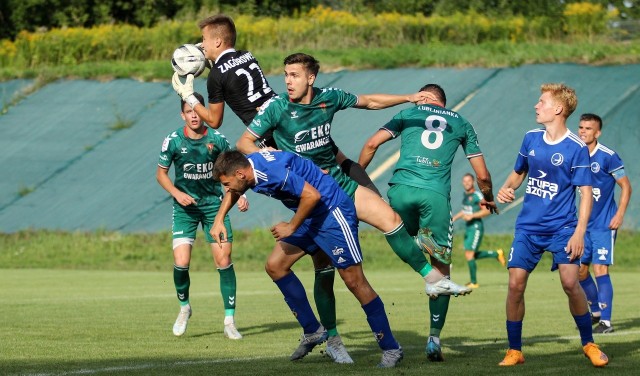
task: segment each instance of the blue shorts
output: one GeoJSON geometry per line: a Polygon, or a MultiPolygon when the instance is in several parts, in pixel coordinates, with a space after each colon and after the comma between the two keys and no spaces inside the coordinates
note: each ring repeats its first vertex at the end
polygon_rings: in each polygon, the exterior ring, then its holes
{"type": "Polygon", "coordinates": [[[523,269],[530,273],[534,270],[545,251],[552,253],[553,261],[553,265],[562,264],[572,264],[579,265],[580,259],[570,260],[570,256],[565,250],[568,242],[573,234],[575,229],[570,229],[564,229],[557,233],[552,235],[538,235],[523,233],[515,233],[508,260],[507,267],[512,268],[514,267],[523,269]]]}
{"type": "Polygon", "coordinates": [[[585,238],[585,248],[584,253],[581,259],[581,263],[588,265],[592,263],[594,264],[607,265],[613,265],[614,247],[617,231],[615,230],[605,230],[601,231],[595,230],[597,231],[587,231],[585,238]]]}
{"type": "Polygon", "coordinates": [[[309,254],[315,254],[319,249],[327,254],[336,268],[343,269],[362,262],[362,255],[358,238],[358,222],[353,201],[343,203],[321,216],[307,218],[294,234],[280,241],[299,247],[309,254]]]}

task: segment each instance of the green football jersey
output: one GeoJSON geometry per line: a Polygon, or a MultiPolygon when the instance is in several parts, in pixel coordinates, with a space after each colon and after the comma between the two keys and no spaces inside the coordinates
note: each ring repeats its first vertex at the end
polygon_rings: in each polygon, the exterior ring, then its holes
{"type": "Polygon", "coordinates": [[[451,168],[457,148],[461,145],[467,157],[470,158],[482,155],[477,139],[477,135],[472,125],[458,113],[436,105],[419,105],[400,112],[382,128],[390,132],[393,137],[401,136],[400,156],[389,184],[402,184],[432,190],[450,199],[451,183],[451,168]]]}
{"type": "Polygon", "coordinates": [[[357,102],[357,96],[336,88],[313,88],[314,94],[311,104],[299,104],[290,102],[286,92],[267,101],[260,109],[257,115],[248,127],[248,131],[259,139],[272,130],[274,139],[280,150],[293,152],[312,161],[318,166],[324,169],[329,169],[337,166],[335,155],[332,149],[330,134],[333,119],[336,112],[354,106],[357,102]]]}
{"type": "MultiPolygon", "coordinates": [[[[482,192],[476,191],[470,193],[465,193],[462,202],[462,211],[464,214],[471,215],[480,211],[481,211],[481,207],[480,203],[483,198],[482,192]]],[[[472,226],[477,223],[483,220],[478,218],[470,221],[466,222],[466,227],[472,226]]]]}
{"type": "Polygon", "coordinates": [[[218,155],[230,148],[227,138],[216,130],[208,128],[204,136],[200,139],[192,139],[187,137],[185,127],[182,127],[168,135],[163,142],[158,164],[162,168],[168,168],[174,163],[175,177],[173,183],[177,188],[193,197],[199,205],[211,203],[221,199],[223,193],[220,183],[213,178],[213,167],[218,155]]]}

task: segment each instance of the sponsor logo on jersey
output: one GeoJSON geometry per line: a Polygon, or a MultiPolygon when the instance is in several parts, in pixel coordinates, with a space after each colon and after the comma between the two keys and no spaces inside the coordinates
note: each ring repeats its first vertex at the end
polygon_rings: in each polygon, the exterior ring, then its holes
{"type": "Polygon", "coordinates": [[[527,184],[526,193],[538,196],[544,198],[549,198],[549,200],[553,200],[553,199],[558,192],[558,185],[554,183],[549,182],[543,179],[548,175],[544,171],[538,170],[541,176],[535,177],[529,177],[527,184]]]}
{"type": "Polygon", "coordinates": [[[592,162],[590,166],[592,172],[594,173],[598,173],[600,170],[600,166],[598,162],[592,162]]]}
{"type": "Polygon", "coordinates": [[[602,261],[605,261],[607,256],[609,252],[607,248],[602,247],[597,250],[597,254],[599,255],[598,259],[602,261]]]}
{"type": "Polygon", "coordinates": [[[442,164],[439,160],[435,159],[431,159],[427,157],[421,156],[417,155],[419,156],[413,156],[418,164],[419,164],[432,167],[438,167],[442,164]]]}
{"type": "Polygon", "coordinates": [[[168,161],[168,157],[166,155],[162,154],[161,156],[160,154],[160,159],[164,161],[168,161]]]}
{"type": "Polygon", "coordinates": [[[239,65],[246,63],[255,59],[250,52],[248,52],[236,58],[232,58],[222,64],[218,65],[218,68],[221,73],[224,73],[230,69],[239,65]]]}
{"type": "Polygon", "coordinates": [[[560,153],[554,153],[551,158],[551,162],[554,166],[558,166],[562,164],[564,160],[564,156],[560,153]]]}
{"type": "Polygon", "coordinates": [[[332,251],[332,253],[335,257],[336,256],[340,255],[344,253],[344,249],[336,246],[332,251]]]}
{"type": "Polygon", "coordinates": [[[593,197],[596,202],[598,202],[600,197],[601,197],[601,192],[600,188],[594,187],[593,186],[592,191],[593,197]]]}
{"type": "Polygon", "coordinates": [[[322,125],[314,127],[313,128],[301,131],[295,134],[294,138],[294,142],[297,143],[308,140],[309,135],[312,140],[295,146],[295,151],[299,153],[318,148],[326,145],[330,143],[330,132],[331,124],[327,123],[322,125]]]}
{"type": "Polygon", "coordinates": [[[254,126],[260,128],[261,126],[261,120],[257,119],[254,119],[252,123],[254,126]]]}
{"type": "Polygon", "coordinates": [[[527,154],[530,156],[535,156],[535,152],[533,149],[527,154]]]}
{"type": "Polygon", "coordinates": [[[291,119],[295,119],[299,117],[297,114],[297,111],[292,111],[291,114],[291,119]]]}
{"type": "Polygon", "coordinates": [[[170,142],[170,138],[168,137],[164,139],[161,150],[162,152],[166,152],[168,149],[169,144],[170,142]]]}
{"type": "Polygon", "coordinates": [[[190,180],[194,180],[211,179],[213,175],[213,168],[214,162],[208,162],[206,163],[195,163],[197,164],[189,163],[185,163],[183,166],[183,178],[190,180]]]}

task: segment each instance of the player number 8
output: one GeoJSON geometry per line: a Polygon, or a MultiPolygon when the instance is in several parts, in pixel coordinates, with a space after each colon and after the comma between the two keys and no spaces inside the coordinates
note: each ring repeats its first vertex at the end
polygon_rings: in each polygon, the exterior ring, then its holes
{"type": "Polygon", "coordinates": [[[422,132],[421,141],[424,146],[429,149],[435,149],[439,148],[442,144],[444,136],[442,132],[446,129],[447,123],[446,119],[440,116],[436,115],[431,115],[426,118],[425,122],[425,126],[426,130],[422,132]],[[431,141],[432,135],[433,133],[435,136],[435,140],[431,141]],[[437,126],[433,127],[435,123],[437,126]]]}

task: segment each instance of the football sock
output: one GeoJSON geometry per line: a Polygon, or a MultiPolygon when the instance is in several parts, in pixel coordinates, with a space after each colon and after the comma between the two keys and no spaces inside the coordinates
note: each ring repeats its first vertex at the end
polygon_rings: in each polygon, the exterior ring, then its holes
{"type": "Polygon", "coordinates": [[[295,317],[302,327],[304,332],[308,334],[316,332],[319,329],[320,325],[313,312],[307,298],[306,293],[302,284],[292,270],[289,274],[274,282],[281,291],[284,296],[284,299],[295,317]]]}
{"type": "Polygon", "coordinates": [[[476,259],[474,259],[466,261],[468,262],[469,271],[470,275],[470,282],[476,284],[477,282],[477,264],[475,260],[476,259]]]}
{"type": "Polygon", "coordinates": [[[379,296],[377,296],[372,301],[362,306],[362,308],[367,316],[367,320],[379,346],[383,350],[398,349],[399,345],[392,334],[387,316],[385,312],[384,305],[379,296]]]}
{"type": "Polygon", "coordinates": [[[174,265],[174,269],[173,274],[174,283],[179,301],[181,306],[189,305],[189,289],[190,285],[189,266],[181,267],[174,265]]]}
{"type": "Polygon", "coordinates": [[[509,345],[509,349],[521,351],[522,345],[522,321],[511,321],[507,320],[506,323],[507,332],[509,345]]]}
{"type": "Polygon", "coordinates": [[[601,312],[598,304],[598,289],[590,273],[588,273],[587,278],[579,282],[584,291],[592,314],[601,312]]]}
{"type": "Polygon", "coordinates": [[[413,237],[408,233],[403,222],[390,232],[384,233],[386,240],[398,257],[411,266],[413,270],[419,273],[423,278],[431,271],[431,267],[427,260],[426,256],[415,242],[413,237]]]}
{"type": "Polygon", "coordinates": [[[359,164],[349,159],[344,160],[340,166],[343,171],[347,175],[355,181],[360,185],[370,189],[380,196],[381,196],[379,191],[371,179],[368,175],[363,167],[359,164]]]}
{"type": "Polygon", "coordinates": [[[583,346],[590,342],[594,342],[592,331],[592,326],[590,313],[588,312],[584,314],[579,316],[573,316],[575,322],[578,328],[580,334],[582,345],[583,346]]]}
{"type": "Polygon", "coordinates": [[[596,277],[596,280],[598,288],[598,303],[601,308],[601,320],[610,321],[612,316],[612,311],[613,289],[609,273],[601,276],[596,277]]]}
{"type": "Polygon", "coordinates": [[[435,299],[429,299],[430,325],[429,335],[432,336],[439,337],[440,333],[444,326],[446,320],[446,316],[448,311],[450,299],[450,295],[440,295],[435,299]]]}
{"type": "Polygon", "coordinates": [[[498,259],[498,253],[495,251],[477,251],[479,252],[475,252],[474,257],[475,259],[494,258],[498,259]]]}
{"type": "Polygon", "coordinates": [[[226,313],[228,309],[229,310],[235,310],[236,304],[236,277],[233,265],[232,262],[228,267],[224,268],[217,268],[220,276],[220,289],[225,310],[226,313]]]}
{"type": "Polygon", "coordinates": [[[314,298],[320,321],[327,331],[328,336],[333,336],[338,335],[336,319],[336,304],[334,290],[335,268],[332,266],[315,270],[314,291],[314,298]]]}

